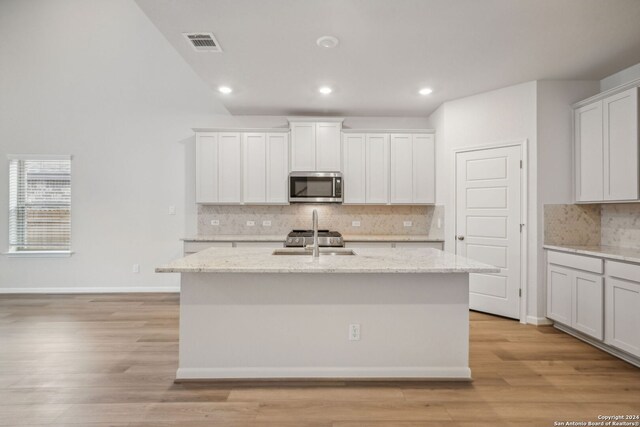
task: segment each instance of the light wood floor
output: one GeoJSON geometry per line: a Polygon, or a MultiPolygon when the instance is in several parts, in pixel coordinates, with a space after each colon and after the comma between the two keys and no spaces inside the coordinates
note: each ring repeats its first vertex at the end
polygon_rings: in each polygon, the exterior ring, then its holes
{"type": "Polygon", "coordinates": [[[477,313],[471,315],[471,361],[474,383],[416,382],[401,383],[339,382],[299,383],[293,382],[199,384],[173,384],[177,361],[178,296],[173,294],[121,294],[103,295],[0,296],[0,425],[166,426],[333,426],[337,427],[360,426],[487,426],[514,425],[552,426],[554,421],[597,421],[597,415],[640,414],[640,370],[552,328],[527,326],[512,321],[477,313]]]}

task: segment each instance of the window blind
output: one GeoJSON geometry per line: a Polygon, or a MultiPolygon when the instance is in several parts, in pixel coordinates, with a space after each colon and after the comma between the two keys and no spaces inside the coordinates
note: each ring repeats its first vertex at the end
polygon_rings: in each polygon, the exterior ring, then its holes
{"type": "Polygon", "coordinates": [[[36,157],[32,158],[21,156],[9,159],[10,186],[9,199],[9,252],[48,251],[69,251],[71,239],[71,157],[59,158],[36,157]]]}

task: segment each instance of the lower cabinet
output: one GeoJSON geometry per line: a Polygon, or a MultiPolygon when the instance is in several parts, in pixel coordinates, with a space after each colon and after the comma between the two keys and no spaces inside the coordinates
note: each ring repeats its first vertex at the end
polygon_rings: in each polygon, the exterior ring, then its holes
{"type": "Polygon", "coordinates": [[[614,262],[609,262],[607,266],[607,277],[605,281],[605,298],[606,302],[605,313],[605,322],[606,328],[605,343],[634,355],[640,357],[640,265],[636,265],[614,262]]]}
{"type": "Polygon", "coordinates": [[[625,356],[624,353],[640,358],[640,265],[599,258],[552,251],[547,251],[547,317],[601,342],[599,346],[612,352],[629,361],[634,360],[637,365],[640,360],[625,356]],[[623,353],[612,351],[620,349],[623,353]]]}
{"type": "Polygon", "coordinates": [[[593,269],[597,272],[590,272],[576,269],[577,266],[585,268],[590,265],[590,258],[564,254],[559,257],[553,252],[549,252],[548,256],[547,279],[547,317],[571,327],[583,333],[599,340],[603,340],[603,309],[604,305],[603,278],[596,264],[593,269]],[[563,261],[563,265],[555,264],[563,261]]]}

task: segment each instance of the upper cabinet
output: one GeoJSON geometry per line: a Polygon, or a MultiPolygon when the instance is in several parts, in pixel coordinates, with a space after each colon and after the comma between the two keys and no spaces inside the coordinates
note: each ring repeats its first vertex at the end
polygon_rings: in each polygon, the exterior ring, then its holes
{"type": "Polygon", "coordinates": [[[638,87],[633,88],[580,105],[574,110],[575,168],[576,202],[634,201],[639,199],[639,174],[638,87]]]}
{"type": "Polygon", "coordinates": [[[391,154],[390,183],[391,187],[390,204],[435,204],[435,151],[434,134],[404,134],[391,134],[390,139],[391,154]]]}
{"type": "Polygon", "coordinates": [[[275,131],[269,132],[196,132],[196,202],[204,204],[288,204],[287,192],[289,161],[289,138],[288,131],[275,131]]]}
{"type": "Polygon", "coordinates": [[[435,150],[434,135],[429,133],[370,133],[364,132],[356,133],[344,132],[343,148],[344,204],[435,204],[435,150]]]}
{"type": "Polygon", "coordinates": [[[291,138],[291,171],[326,171],[337,172],[342,170],[341,163],[341,132],[343,119],[326,119],[326,121],[302,120],[290,118],[291,138]]]}
{"type": "Polygon", "coordinates": [[[241,140],[240,133],[232,132],[205,132],[196,134],[196,203],[237,204],[241,203],[241,140]]]}

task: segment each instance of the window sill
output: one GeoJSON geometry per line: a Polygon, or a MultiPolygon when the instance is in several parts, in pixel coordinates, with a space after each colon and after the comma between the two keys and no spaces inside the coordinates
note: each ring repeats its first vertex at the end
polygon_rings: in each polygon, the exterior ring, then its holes
{"type": "Polygon", "coordinates": [[[74,253],[71,251],[10,251],[3,254],[9,257],[22,258],[53,258],[70,257],[74,253]]]}

